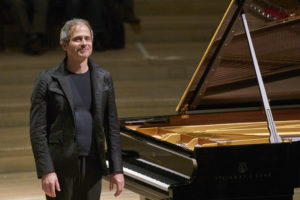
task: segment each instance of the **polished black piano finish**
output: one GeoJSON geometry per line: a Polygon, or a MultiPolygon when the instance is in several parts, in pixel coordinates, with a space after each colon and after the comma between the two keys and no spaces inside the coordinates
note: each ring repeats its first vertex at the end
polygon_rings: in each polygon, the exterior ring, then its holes
{"type": "MultiPolygon", "coordinates": [[[[142,166],[142,170],[136,169],[136,173],[141,173],[150,177],[153,170],[156,174],[175,180],[166,190],[148,181],[139,180],[126,175],[126,170],[125,173],[127,188],[140,194],[150,199],[247,199],[292,199],[293,189],[300,186],[299,182],[300,166],[298,155],[300,151],[300,142],[288,142],[277,144],[224,145],[216,147],[195,147],[192,151],[179,144],[175,144],[161,140],[143,133],[133,130],[133,126],[139,126],[141,130],[154,127],[159,128],[183,126],[187,127],[198,125],[214,125],[217,117],[219,123],[224,124],[234,124],[249,121],[253,124],[262,122],[265,114],[261,111],[239,111],[241,112],[194,114],[191,115],[187,118],[180,116],[165,116],[124,119],[122,121],[121,132],[125,167],[134,160],[138,167],[142,166]],[[146,167],[144,163],[139,163],[140,160],[149,162],[146,167]],[[169,175],[173,173],[173,177],[169,175]]],[[[300,109],[274,110],[274,117],[280,121],[300,121],[300,109]],[[292,112],[293,114],[287,115],[292,112]]],[[[159,176],[157,180],[164,182],[159,176]]]]}
{"type": "Polygon", "coordinates": [[[298,159],[300,151],[300,71],[300,5],[297,1],[263,0],[232,0],[212,40],[177,107],[178,115],[125,118],[120,120],[125,179],[126,183],[125,187],[139,194],[146,199],[164,199],[183,200],[209,199],[282,200],[293,199],[293,189],[300,186],[300,159],[298,159]],[[253,41],[278,132],[283,141],[282,143],[270,143],[266,120],[262,106],[261,99],[245,34],[241,25],[240,14],[243,10],[248,18],[253,41]]]}

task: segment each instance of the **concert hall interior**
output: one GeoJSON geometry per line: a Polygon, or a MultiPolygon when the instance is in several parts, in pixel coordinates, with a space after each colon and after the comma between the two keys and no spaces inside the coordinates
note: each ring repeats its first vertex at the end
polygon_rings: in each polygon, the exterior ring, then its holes
{"type": "MultiPolygon", "coordinates": [[[[124,22],[125,34],[125,47],[93,52],[91,58],[111,73],[114,83],[119,119],[124,131],[128,131],[128,141],[125,135],[124,150],[130,145],[130,137],[136,135],[147,141],[154,141],[153,146],[161,143],[172,150],[180,146],[180,152],[186,152],[185,156],[197,154],[198,149],[245,145],[257,145],[269,143],[269,131],[263,114],[247,109],[252,113],[251,122],[245,122],[243,116],[232,114],[223,116],[207,111],[212,107],[222,110],[224,105],[236,105],[233,110],[238,109],[248,103],[263,110],[262,101],[257,107],[257,98],[259,94],[259,88],[253,85],[254,79],[247,69],[252,60],[243,54],[248,45],[239,45],[245,36],[230,29],[230,42],[225,41],[221,51],[223,60],[216,56],[216,63],[224,63],[216,79],[212,78],[205,90],[206,94],[191,94],[198,87],[199,76],[193,73],[198,70],[201,75],[206,73],[198,69],[199,63],[206,65],[214,55],[208,48],[215,51],[222,40],[220,34],[210,43],[217,29],[221,32],[227,27],[218,27],[231,4],[231,0],[134,0],[135,13],[139,20],[139,24],[124,22]],[[199,108],[205,110],[202,117],[191,117],[186,112],[196,113],[199,108]],[[217,123],[213,123],[216,117],[221,119],[217,123]],[[194,98],[185,105],[186,99],[194,98]],[[204,105],[197,104],[204,99],[204,105]],[[233,118],[238,120],[233,126],[233,118]],[[239,52],[238,56],[230,52],[239,52]],[[186,123],[188,117],[192,121],[186,123]],[[185,124],[179,122],[182,118],[185,124]]],[[[50,23],[44,42],[47,48],[43,53],[36,55],[28,55],[22,50],[25,38],[15,20],[5,20],[3,27],[0,44],[5,46],[0,52],[0,200],[40,200],[45,199],[41,189],[40,182],[36,177],[34,161],[29,136],[29,117],[30,99],[35,79],[39,72],[60,62],[65,55],[59,44],[59,31],[63,20],[57,24],[50,23]]],[[[256,18],[260,19],[253,34],[258,39],[256,44],[261,47],[259,52],[266,56],[260,56],[267,88],[278,86],[278,90],[272,89],[271,94],[275,101],[275,108],[285,98],[280,95],[287,88],[280,81],[294,72],[299,76],[300,62],[300,39],[289,40],[285,45],[285,38],[281,41],[275,40],[277,32],[287,37],[289,33],[281,33],[279,28],[291,20],[298,20],[295,25],[288,26],[285,30],[297,30],[296,35],[300,38],[300,0],[237,0],[237,2],[246,2],[249,24],[253,25],[256,18]],[[265,53],[272,42],[280,54],[265,53]],[[269,36],[265,27],[274,30],[269,36]],[[299,45],[292,45],[296,40],[299,45]],[[273,84],[275,78],[278,82],[273,84]]],[[[300,111],[296,112],[291,119],[281,115],[290,114],[289,111],[274,111],[274,117],[278,131],[285,144],[300,139],[300,111]]],[[[146,196],[152,191],[144,191],[145,184],[141,184],[141,190],[135,185],[129,185],[117,199],[122,200],[158,200],[161,193],[168,196],[168,189],[160,188],[157,194],[146,196]]],[[[289,81],[295,88],[283,94],[292,98],[288,103],[300,105],[294,102],[300,99],[299,84],[295,85],[298,79],[289,81]]],[[[104,200],[115,199],[108,183],[104,178],[101,199],[104,200]]],[[[182,173],[176,180],[186,180],[195,173],[182,173]]],[[[300,188],[295,188],[293,199],[300,200],[300,188]]],[[[132,182],[132,177],[128,177],[128,183],[132,182]]],[[[131,155],[129,150],[124,158],[131,155]]],[[[151,159],[156,157],[152,151],[151,159]]]]}

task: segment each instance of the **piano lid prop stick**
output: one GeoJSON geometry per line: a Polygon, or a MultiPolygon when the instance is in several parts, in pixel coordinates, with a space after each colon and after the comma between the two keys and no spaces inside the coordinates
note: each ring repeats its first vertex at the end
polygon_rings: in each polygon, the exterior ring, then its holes
{"type": "Polygon", "coordinates": [[[244,26],[248,41],[248,46],[249,44],[250,51],[254,65],[255,70],[258,82],[261,95],[263,102],[264,107],[267,120],[268,124],[268,128],[270,133],[270,139],[269,137],[270,143],[281,143],[282,141],[281,137],[278,135],[275,124],[273,119],[271,109],[268,100],[263,81],[262,76],[260,70],[255,52],[252,41],[251,37],[246,18],[245,14],[242,10],[241,14],[244,26]]]}

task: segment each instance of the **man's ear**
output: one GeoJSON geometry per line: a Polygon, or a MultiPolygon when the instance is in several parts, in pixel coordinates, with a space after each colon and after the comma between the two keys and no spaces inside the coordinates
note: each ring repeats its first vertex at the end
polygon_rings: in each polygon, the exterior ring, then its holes
{"type": "Polygon", "coordinates": [[[64,51],[66,51],[66,49],[68,45],[65,43],[64,43],[61,45],[64,51]]]}

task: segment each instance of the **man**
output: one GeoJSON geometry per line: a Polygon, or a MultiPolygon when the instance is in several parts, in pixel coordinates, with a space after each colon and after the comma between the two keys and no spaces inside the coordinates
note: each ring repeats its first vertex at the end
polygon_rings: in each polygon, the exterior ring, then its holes
{"type": "Polygon", "coordinates": [[[89,58],[92,52],[93,34],[88,22],[81,19],[74,19],[67,22],[61,30],[60,41],[62,47],[66,53],[66,58],[58,65],[42,72],[37,78],[31,99],[30,122],[30,132],[32,147],[35,159],[38,177],[42,179],[42,188],[46,195],[47,199],[68,200],[99,200],[101,189],[101,177],[107,174],[105,147],[104,139],[106,140],[107,152],[107,158],[109,162],[110,182],[110,190],[115,183],[117,187],[115,197],[122,192],[124,185],[124,178],[122,172],[122,165],[120,135],[112,80],[109,73],[102,69],[89,58]]]}

